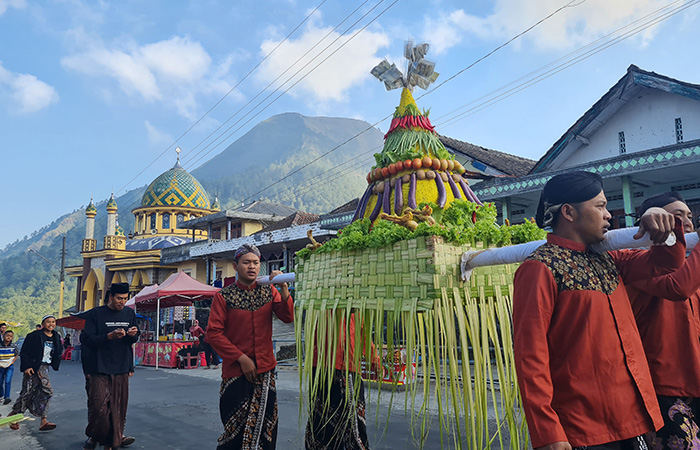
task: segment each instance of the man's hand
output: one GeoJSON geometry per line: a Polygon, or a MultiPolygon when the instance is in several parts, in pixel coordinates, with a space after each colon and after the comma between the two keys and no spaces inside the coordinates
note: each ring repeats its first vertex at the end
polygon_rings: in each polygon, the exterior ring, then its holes
{"type": "Polygon", "coordinates": [[[561,441],[559,442],[552,443],[536,449],[534,450],[572,450],[572,446],[569,442],[561,441]]]}
{"type": "Polygon", "coordinates": [[[257,370],[254,361],[246,355],[244,354],[237,360],[241,367],[241,368],[247,380],[252,383],[254,382],[257,375],[257,370]]]}
{"type": "Polygon", "coordinates": [[[132,377],[134,374],[134,372],[129,372],[128,375],[130,377],[132,377]]]}
{"type": "MultiPolygon", "coordinates": [[[[281,293],[282,301],[286,301],[289,297],[289,294],[288,285],[285,281],[285,283],[280,283],[281,289],[281,293]]],[[[275,270],[270,273],[269,278],[270,281],[273,285],[273,278],[278,275],[282,275],[282,272],[278,270],[275,270]]]]}
{"type": "Polygon", "coordinates": [[[136,326],[132,326],[131,329],[130,327],[126,333],[127,334],[131,337],[133,337],[138,333],[138,329],[136,326]]]}
{"type": "Polygon", "coordinates": [[[660,244],[664,243],[673,230],[675,225],[675,216],[661,208],[653,207],[647,210],[641,218],[638,232],[634,235],[634,239],[639,239],[646,233],[648,233],[650,238],[654,244],[660,244]]]}
{"type": "Polygon", "coordinates": [[[25,370],[24,373],[30,376],[34,374],[35,373],[33,368],[29,368],[25,370]]]}
{"type": "Polygon", "coordinates": [[[118,339],[123,338],[126,334],[125,330],[123,328],[119,328],[119,329],[114,330],[107,335],[108,339],[112,340],[113,339],[118,339]]]}

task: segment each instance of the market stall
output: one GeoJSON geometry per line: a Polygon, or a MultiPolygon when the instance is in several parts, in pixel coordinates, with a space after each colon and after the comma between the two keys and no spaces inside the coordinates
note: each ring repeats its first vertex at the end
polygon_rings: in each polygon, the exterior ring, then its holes
{"type": "MultiPolygon", "coordinates": [[[[185,334],[185,330],[178,334],[174,325],[176,321],[183,322],[194,318],[194,312],[193,301],[212,297],[219,289],[197,281],[185,273],[180,271],[167,278],[162,284],[147,287],[134,297],[134,306],[140,314],[155,314],[154,331],[154,341],[145,340],[137,343],[135,347],[136,363],[143,365],[154,366],[177,367],[177,352],[182,348],[194,343],[190,341],[174,338],[185,334]],[[165,328],[165,332],[161,340],[161,327],[166,325],[166,321],[173,325],[172,330],[165,328]]],[[[151,330],[147,330],[143,335],[144,339],[150,339],[151,330]]]]}

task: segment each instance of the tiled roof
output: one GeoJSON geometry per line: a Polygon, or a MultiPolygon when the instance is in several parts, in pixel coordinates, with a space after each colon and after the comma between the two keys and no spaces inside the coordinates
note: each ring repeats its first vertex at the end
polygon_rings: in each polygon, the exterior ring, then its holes
{"type": "Polygon", "coordinates": [[[256,201],[250,204],[240,207],[234,209],[234,211],[239,211],[253,213],[273,215],[286,217],[299,211],[297,209],[287,206],[279,204],[262,201],[256,201]]]}
{"type": "Polygon", "coordinates": [[[355,198],[327,213],[326,215],[329,215],[349,212],[353,212],[357,209],[359,198],[355,198]]]}
{"type": "Polygon", "coordinates": [[[255,233],[263,233],[275,230],[286,228],[293,226],[302,225],[311,223],[315,222],[319,220],[319,215],[310,213],[302,212],[300,211],[293,214],[278,222],[272,224],[255,233]]]}
{"type": "Polygon", "coordinates": [[[443,136],[439,136],[442,143],[450,150],[476,160],[486,165],[494,168],[508,175],[517,176],[527,175],[536,162],[534,160],[478,146],[470,143],[443,136]]]}

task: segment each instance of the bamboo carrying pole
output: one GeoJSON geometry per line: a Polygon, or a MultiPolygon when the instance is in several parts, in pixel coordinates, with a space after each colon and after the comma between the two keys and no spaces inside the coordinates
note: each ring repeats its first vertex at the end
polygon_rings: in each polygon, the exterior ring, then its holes
{"type": "MultiPolygon", "coordinates": [[[[472,270],[477,267],[518,263],[523,262],[529,255],[546,242],[546,239],[522,244],[498,248],[491,248],[464,252],[461,259],[462,280],[466,281],[470,278],[472,270]]],[[[653,245],[647,234],[640,239],[633,239],[639,228],[635,227],[608,231],[604,241],[591,247],[594,251],[601,252],[624,249],[632,249],[647,248],[653,245]]],[[[694,248],[698,241],[698,233],[687,233],[685,237],[687,250],[694,248]]],[[[670,234],[665,244],[674,245],[676,241],[675,234],[670,234]]]]}

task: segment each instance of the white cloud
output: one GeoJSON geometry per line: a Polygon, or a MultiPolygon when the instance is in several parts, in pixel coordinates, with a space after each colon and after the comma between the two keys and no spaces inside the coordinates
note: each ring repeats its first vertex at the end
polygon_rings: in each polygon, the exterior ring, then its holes
{"type": "Polygon", "coordinates": [[[153,125],[149,121],[145,121],[145,127],[148,135],[149,141],[152,145],[160,146],[161,145],[168,145],[172,144],[174,140],[172,136],[165,132],[160,131],[153,125]]]}
{"type": "MultiPolygon", "coordinates": [[[[567,49],[586,44],[654,11],[667,4],[667,0],[587,0],[573,3],[526,34],[523,39],[542,49],[567,49]]],[[[469,14],[462,9],[448,12],[442,12],[435,17],[426,18],[423,29],[423,35],[436,54],[443,53],[464,40],[475,37],[484,40],[506,40],[525,30],[567,3],[561,0],[542,0],[526,2],[518,0],[497,0],[491,14],[483,17],[469,14]]],[[[656,26],[642,32],[638,41],[642,46],[654,37],[656,26]]]]}
{"type": "Polygon", "coordinates": [[[9,106],[14,111],[23,114],[33,113],[45,108],[58,101],[59,97],[55,89],[48,84],[38,79],[33,75],[28,74],[14,73],[4,68],[0,62],[0,94],[5,94],[9,96],[12,101],[9,106]]]}
{"type": "Polygon", "coordinates": [[[200,43],[191,40],[188,36],[182,37],[176,36],[170,39],[144,45],[139,45],[133,42],[122,43],[110,47],[78,30],[73,30],[68,34],[83,49],[60,60],[64,67],[87,76],[99,79],[113,79],[123,92],[135,99],[141,99],[151,102],[162,102],[173,107],[181,115],[189,119],[197,118],[199,105],[197,101],[201,94],[223,95],[230,90],[230,84],[227,80],[231,63],[228,58],[224,58],[224,62],[218,65],[212,65],[212,59],[200,43]]]}
{"type": "Polygon", "coordinates": [[[27,4],[25,0],[0,0],[0,17],[10,8],[21,9],[25,8],[27,4]]]}
{"type": "MultiPolygon", "coordinates": [[[[329,34],[330,28],[322,28],[310,23],[298,40],[287,40],[266,60],[257,75],[260,80],[266,83],[272,82],[286,70],[292,68],[277,81],[274,86],[278,87],[292,75],[301,69],[300,74],[295,76],[292,82],[285,84],[281,89],[286,89],[323,61],[323,63],[295,86],[288,94],[297,97],[304,97],[309,105],[316,102],[339,101],[344,100],[349,89],[369,78],[369,70],[382,59],[375,55],[380,49],[389,46],[389,37],[383,33],[366,30],[342,37],[333,43],[339,35],[336,31],[329,34]],[[303,54],[320,42],[307,56],[303,54]],[[329,50],[323,50],[330,45],[329,50]],[[336,50],[338,51],[329,57],[336,50]]],[[[267,55],[279,44],[280,40],[266,40],[261,45],[262,54],[267,55]]]]}

